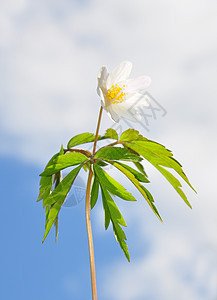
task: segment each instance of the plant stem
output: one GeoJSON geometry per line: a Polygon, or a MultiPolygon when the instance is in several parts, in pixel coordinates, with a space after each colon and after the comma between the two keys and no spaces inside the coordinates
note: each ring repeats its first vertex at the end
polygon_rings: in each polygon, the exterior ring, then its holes
{"type": "MultiPolygon", "coordinates": [[[[88,240],[89,250],[90,267],[91,277],[92,294],[92,298],[93,300],[97,300],[96,278],[95,269],[94,249],[93,244],[93,240],[91,227],[90,214],[90,200],[91,186],[92,176],[93,178],[92,163],[90,166],[87,184],[86,196],[85,209],[86,223],[88,240]]],[[[96,147],[98,136],[101,119],[103,109],[101,105],[98,121],[95,138],[93,149],[93,155],[94,155],[96,151],[96,147]]]]}
{"type": "Polygon", "coordinates": [[[90,157],[91,155],[91,153],[89,151],[81,149],[64,149],[63,148],[64,154],[68,152],[78,152],[86,155],[90,157]]]}
{"type": "Polygon", "coordinates": [[[100,122],[101,124],[101,119],[102,115],[103,107],[101,106],[99,114],[98,122],[96,131],[94,144],[93,149],[93,155],[95,155],[96,150],[96,146],[99,132],[100,122]]]}
{"type": "Polygon", "coordinates": [[[89,250],[90,267],[91,277],[92,294],[92,298],[93,300],[97,300],[96,278],[95,271],[95,264],[94,255],[93,240],[91,227],[90,214],[90,196],[91,184],[93,173],[92,168],[90,167],[87,185],[86,197],[85,208],[86,223],[88,240],[89,250]]]}

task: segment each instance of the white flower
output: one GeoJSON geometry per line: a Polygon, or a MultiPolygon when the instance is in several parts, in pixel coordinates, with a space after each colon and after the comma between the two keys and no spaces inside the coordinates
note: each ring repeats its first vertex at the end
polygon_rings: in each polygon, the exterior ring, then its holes
{"type": "Polygon", "coordinates": [[[120,118],[122,117],[135,122],[141,120],[141,115],[139,111],[140,110],[148,106],[147,96],[138,92],[145,89],[150,85],[151,79],[147,76],[141,76],[134,79],[128,79],[131,72],[132,66],[132,62],[125,61],[121,63],[109,74],[107,70],[104,66],[100,69],[98,76],[98,84],[97,91],[101,99],[101,103],[103,107],[107,112],[114,122],[119,122],[120,118]]]}

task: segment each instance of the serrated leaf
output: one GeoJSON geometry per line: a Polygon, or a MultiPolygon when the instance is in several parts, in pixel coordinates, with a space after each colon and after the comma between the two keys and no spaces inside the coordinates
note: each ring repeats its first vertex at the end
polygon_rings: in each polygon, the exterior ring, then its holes
{"type": "Polygon", "coordinates": [[[126,155],[127,155],[128,151],[128,150],[123,148],[117,147],[112,147],[108,146],[110,147],[105,147],[101,148],[96,152],[95,157],[95,158],[106,159],[118,160],[122,158],[126,155]]]}
{"type": "MultiPolygon", "coordinates": [[[[46,177],[42,176],[40,180],[40,184],[39,195],[36,201],[38,202],[39,201],[46,198],[50,193],[52,188],[53,181],[52,180],[52,176],[46,177]]],[[[46,166],[45,169],[49,167],[53,162],[53,160],[59,156],[59,152],[52,157],[46,166]]]]}
{"type": "Polygon", "coordinates": [[[102,198],[103,205],[104,211],[104,215],[105,229],[107,230],[109,226],[110,222],[111,219],[109,210],[106,198],[102,190],[102,188],[101,186],[102,198]]]}
{"type": "Polygon", "coordinates": [[[55,188],[56,188],[59,183],[60,185],[60,183],[62,180],[62,171],[59,171],[51,176],[53,176],[53,184],[55,188]]]}
{"type": "Polygon", "coordinates": [[[106,199],[106,203],[107,203],[110,215],[110,217],[113,222],[117,222],[121,225],[126,227],[127,226],[125,221],[118,208],[111,196],[109,192],[107,191],[106,187],[102,186],[101,182],[100,185],[102,192],[106,199]]]}
{"type": "Polygon", "coordinates": [[[55,241],[57,244],[58,236],[58,224],[59,220],[58,219],[58,214],[54,221],[55,231],[55,241]]]}
{"type": "Polygon", "coordinates": [[[125,164],[119,162],[117,162],[133,174],[138,181],[147,183],[151,182],[146,178],[148,177],[144,175],[144,172],[143,174],[139,172],[133,168],[125,164]]]}
{"type": "Polygon", "coordinates": [[[126,148],[107,146],[109,147],[104,147],[99,149],[95,155],[95,158],[98,158],[102,160],[107,160],[107,159],[111,160],[115,160],[134,161],[141,161],[142,159],[137,155],[129,154],[130,152],[126,148]]]}
{"type": "Polygon", "coordinates": [[[135,162],[139,162],[143,160],[140,156],[131,154],[127,154],[129,155],[125,155],[122,159],[119,160],[126,161],[135,162]]]}
{"type": "Polygon", "coordinates": [[[129,141],[144,140],[148,140],[140,134],[138,133],[140,132],[134,129],[129,129],[125,131],[121,134],[120,141],[129,141]]]}
{"type": "Polygon", "coordinates": [[[125,234],[123,230],[118,223],[113,223],[112,221],[113,226],[113,230],[115,235],[115,237],[118,243],[120,244],[121,248],[123,251],[128,261],[130,262],[130,257],[127,244],[126,241],[127,239],[125,234]]]}
{"type": "Polygon", "coordinates": [[[170,183],[178,193],[185,202],[190,208],[192,208],[191,205],[187,199],[187,196],[186,196],[181,188],[182,186],[178,179],[175,177],[167,170],[159,166],[157,167],[156,167],[164,176],[170,183]]]}
{"type": "Polygon", "coordinates": [[[96,203],[98,198],[99,188],[99,182],[97,177],[95,175],[94,178],[91,190],[90,204],[90,208],[93,209],[93,207],[94,207],[96,203]]]}
{"type": "Polygon", "coordinates": [[[108,191],[114,195],[115,195],[125,200],[130,201],[136,201],[136,199],[120,184],[114,179],[110,176],[101,168],[97,165],[95,164],[93,165],[94,171],[94,172],[99,181],[101,185],[105,186],[108,191]]]}
{"type": "Polygon", "coordinates": [[[150,195],[146,193],[146,189],[144,189],[144,188],[131,172],[129,171],[117,162],[111,162],[113,166],[114,166],[122,172],[135,186],[143,196],[153,211],[160,220],[161,222],[162,220],[162,219],[154,204],[153,203],[153,197],[151,201],[150,199],[150,195]]]}
{"type": "Polygon", "coordinates": [[[52,192],[46,199],[44,202],[44,206],[47,205],[52,205],[62,199],[66,200],[63,198],[66,197],[68,193],[67,194],[67,190],[69,191],[82,166],[83,165],[79,165],[79,166],[75,168],[67,174],[64,178],[60,183],[52,192]]]}
{"type": "Polygon", "coordinates": [[[45,228],[46,228],[48,221],[48,217],[50,209],[50,207],[48,204],[45,208],[45,228]]]}
{"type": "Polygon", "coordinates": [[[64,154],[64,149],[62,144],[61,147],[59,154],[61,155],[64,154]]]}
{"type": "Polygon", "coordinates": [[[104,167],[108,165],[108,164],[103,161],[99,160],[97,160],[96,163],[98,165],[104,167]]]}
{"type": "Polygon", "coordinates": [[[49,176],[53,174],[54,174],[60,170],[62,170],[68,167],[74,166],[75,165],[80,164],[88,160],[88,159],[84,154],[77,152],[70,152],[62,155],[60,155],[54,159],[53,160],[51,164],[47,167],[46,167],[44,171],[40,176],[49,176]]]}
{"type": "Polygon", "coordinates": [[[123,230],[120,225],[125,226],[126,226],[125,220],[124,219],[116,205],[108,191],[107,191],[105,187],[100,184],[101,189],[102,193],[103,204],[105,212],[105,226],[107,230],[110,220],[112,221],[113,229],[116,239],[124,253],[129,262],[130,258],[127,245],[126,242],[126,236],[123,230]]]}
{"type": "Polygon", "coordinates": [[[50,193],[52,188],[52,176],[46,177],[42,176],[40,180],[40,186],[39,195],[36,201],[38,202],[39,201],[46,198],[50,193]]]}
{"type": "Polygon", "coordinates": [[[133,162],[134,164],[141,173],[145,175],[145,177],[148,177],[146,171],[145,173],[144,166],[139,162],[133,162]]]}
{"type": "MultiPolygon", "coordinates": [[[[86,143],[93,142],[94,142],[95,138],[95,135],[92,133],[87,132],[85,133],[79,134],[71,138],[69,142],[68,143],[67,148],[69,149],[75,146],[86,143]]],[[[99,135],[97,140],[100,140],[105,138],[99,135]]]]}
{"type": "Polygon", "coordinates": [[[118,135],[116,131],[114,129],[110,128],[106,130],[105,136],[106,138],[118,140],[118,135]]]}
{"type": "Polygon", "coordinates": [[[45,240],[60,210],[67,196],[72,185],[82,166],[80,165],[71,171],[61,182],[45,200],[44,203],[46,206],[50,206],[50,208],[48,216],[48,220],[46,226],[44,237],[42,243],[45,240]]]}
{"type": "Polygon", "coordinates": [[[146,140],[148,141],[136,141],[131,143],[127,143],[127,146],[137,152],[147,160],[161,172],[163,176],[167,179],[179,194],[184,200],[189,207],[190,205],[185,195],[180,188],[181,186],[180,182],[176,179],[177,180],[173,179],[175,178],[170,172],[165,170],[163,167],[171,168],[177,172],[194,191],[195,191],[184,172],[183,172],[181,164],[176,160],[172,157],[173,155],[170,150],[166,149],[163,145],[150,141],[146,140]]]}
{"type": "MultiPolygon", "coordinates": [[[[53,184],[55,187],[55,189],[62,180],[62,174],[60,170],[59,172],[58,172],[52,176],[53,184]]],[[[47,224],[49,220],[48,218],[50,210],[52,206],[51,205],[47,205],[46,207],[45,205],[45,229],[46,229],[47,224]]],[[[57,244],[58,232],[58,214],[55,220],[54,223],[54,224],[56,232],[55,240],[57,244]]],[[[45,198],[43,202],[43,203],[45,202],[45,198]]],[[[61,154],[61,151],[60,152],[61,154]]]]}

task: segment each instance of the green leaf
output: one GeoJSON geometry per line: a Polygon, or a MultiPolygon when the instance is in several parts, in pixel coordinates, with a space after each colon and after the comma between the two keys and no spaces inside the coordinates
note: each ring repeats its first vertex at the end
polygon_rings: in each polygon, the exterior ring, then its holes
{"type": "Polygon", "coordinates": [[[159,166],[155,167],[159,170],[170,183],[178,193],[185,202],[190,208],[192,208],[188,200],[187,201],[187,197],[184,193],[181,188],[182,186],[178,179],[172,175],[169,171],[159,166]]]}
{"type": "Polygon", "coordinates": [[[63,172],[59,171],[53,175],[53,183],[55,187],[56,188],[59,183],[60,185],[60,183],[62,180],[62,173],[63,172]]]}
{"type": "Polygon", "coordinates": [[[108,164],[103,161],[99,160],[97,160],[96,163],[98,165],[104,167],[108,165],[108,164]]]}
{"type": "Polygon", "coordinates": [[[106,198],[106,203],[107,203],[110,215],[112,221],[118,222],[121,225],[126,227],[127,226],[125,221],[118,208],[111,196],[105,187],[103,187],[100,183],[100,186],[104,195],[106,198]]]}
{"type": "Polygon", "coordinates": [[[83,168],[86,173],[90,168],[90,162],[89,161],[87,162],[84,164],[83,163],[83,168]]]}
{"type": "Polygon", "coordinates": [[[97,165],[95,164],[93,165],[94,169],[94,172],[98,179],[98,180],[102,186],[105,186],[108,191],[117,196],[125,200],[130,201],[136,201],[136,200],[124,187],[111,177],[101,168],[97,165]]]}
{"type": "MultiPolygon", "coordinates": [[[[52,176],[53,182],[53,186],[54,184],[55,188],[59,185],[62,180],[62,172],[60,171],[58,172],[52,176]]],[[[46,206],[45,207],[45,229],[46,229],[47,224],[49,220],[48,218],[51,207],[52,206],[48,205],[46,206]]],[[[55,240],[57,244],[58,234],[58,214],[55,220],[54,223],[54,224],[56,232],[55,240]]],[[[62,151],[61,149],[60,154],[62,151]]],[[[46,200],[42,201],[45,202],[45,201],[46,200]]]]}
{"type": "Polygon", "coordinates": [[[104,211],[104,215],[105,225],[105,229],[107,230],[110,223],[111,218],[107,202],[107,200],[104,193],[103,194],[102,188],[101,186],[102,198],[103,205],[104,211]]]}
{"type": "Polygon", "coordinates": [[[85,133],[79,134],[71,138],[69,142],[68,143],[67,147],[68,149],[73,147],[84,143],[93,142],[95,138],[95,135],[92,133],[87,132],[85,133]]]}
{"type": "Polygon", "coordinates": [[[48,221],[46,225],[46,227],[45,232],[42,243],[45,240],[51,228],[54,223],[57,216],[67,196],[72,185],[82,166],[80,165],[71,171],[60,183],[49,196],[45,199],[44,204],[44,205],[49,206],[51,206],[49,212],[48,217],[48,221]]]}
{"type": "Polygon", "coordinates": [[[112,147],[108,146],[110,147],[105,147],[101,148],[96,152],[95,157],[95,158],[106,159],[112,159],[118,160],[124,157],[128,152],[128,150],[123,148],[117,147],[112,147]]]}
{"type": "Polygon", "coordinates": [[[123,230],[120,225],[125,226],[127,226],[124,219],[115,203],[106,188],[100,183],[100,185],[102,193],[103,204],[105,212],[105,226],[107,230],[110,220],[112,221],[113,229],[115,236],[116,239],[124,253],[129,262],[130,258],[127,245],[126,242],[126,236],[123,230]]]}
{"type": "Polygon", "coordinates": [[[96,203],[98,198],[99,188],[99,182],[97,177],[95,175],[94,178],[91,191],[90,206],[92,210],[93,208],[94,207],[96,203]]]}
{"type": "Polygon", "coordinates": [[[143,141],[147,140],[147,139],[138,133],[140,132],[134,129],[129,129],[125,131],[124,131],[121,136],[120,139],[120,141],[130,141],[141,140],[145,140],[143,141]]]}
{"type": "MultiPolygon", "coordinates": [[[[95,138],[95,135],[92,133],[87,132],[85,133],[79,134],[70,139],[70,141],[68,143],[67,148],[69,149],[75,146],[86,143],[93,142],[94,142],[95,138]]],[[[105,138],[99,135],[97,140],[101,140],[105,138]]]]}
{"type": "Polygon", "coordinates": [[[46,206],[45,207],[45,228],[46,228],[48,221],[48,217],[50,209],[50,206],[48,205],[46,206]]]}
{"type": "Polygon", "coordinates": [[[132,173],[138,181],[147,183],[151,182],[146,178],[148,177],[144,175],[144,172],[143,174],[139,172],[133,168],[125,164],[119,162],[117,162],[121,165],[126,169],[132,173]]]}
{"type": "Polygon", "coordinates": [[[64,154],[64,149],[62,144],[61,147],[59,154],[61,155],[64,154]]]}
{"type": "Polygon", "coordinates": [[[189,207],[191,207],[189,202],[188,202],[186,197],[182,190],[180,189],[181,185],[179,181],[168,171],[163,168],[164,167],[170,168],[176,171],[194,191],[195,191],[184,172],[183,172],[181,164],[176,160],[172,157],[173,155],[170,150],[166,149],[163,145],[148,140],[146,141],[136,141],[131,143],[127,143],[128,148],[129,147],[141,155],[160,171],[175,189],[183,199],[189,207]]]}
{"type": "MultiPolygon", "coordinates": [[[[36,201],[39,201],[46,198],[50,193],[52,189],[52,183],[53,185],[52,176],[46,177],[42,176],[40,180],[40,186],[39,195],[36,201]]],[[[45,168],[45,170],[52,164],[54,159],[55,159],[59,156],[59,152],[52,157],[48,163],[45,168]]]]}
{"type": "Polygon", "coordinates": [[[115,160],[134,161],[141,161],[142,159],[137,155],[129,154],[129,153],[128,149],[117,147],[107,146],[109,147],[104,147],[99,149],[95,155],[95,158],[98,158],[103,160],[107,160],[107,159],[111,160],[115,160]]]}
{"type": "Polygon", "coordinates": [[[84,154],[77,152],[68,152],[70,153],[65,153],[67,154],[60,155],[54,159],[53,158],[53,162],[47,167],[46,167],[44,171],[40,176],[49,176],[55,173],[68,167],[74,166],[75,165],[80,164],[88,160],[88,159],[84,154]]]}
{"type": "Polygon", "coordinates": [[[140,156],[136,155],[128,154],[129,155],[125,155],[122,159],[119,160],[126,161],[135,162],[139,162],[143,160],[140,156]]]}
{"type": "MultiPolygon", "coordinates": [[[[53,175],[54,177],[54,184],[55,188],[59,185],[62,180],[62,172],[60,171],[58,172],[53,175]]],[[[58,214],[56,218],[54,221],[55,230],[56,234],[55,237],[55,241],[57,244],[58,236],[58,221],[59,223],[58,214]]],[[[60,154],[61,152],[63,155],[63,146],[62,146],[60,154]]]]}
{"type": "Polygon", "coordinates": [[[118,135],[116,131],[114,129],[110,128],[106,130],[106,133],[104,137],[106,138],[118,140],[118,135]]]}
{"type": "Polygon", "coordinates": [[[75,168],[67,174],[64,178],[60,183],[52,192],[46,199],[44,202],[44,205],[52,205],[57,202],[61,199],[64,201],[72,185],[80,170],[82,166],[83,165],[79,165],[79,166],[75,168]]]}
{"type": "Polygon", "coordinates": [[[144,166],[139,162],[133,162],[134,164],[140,172],[144,175],[146,176],[144,177],[148,177],[146,171],[145,173],[144,166]]]}
{"type": "Polygon", "coordinates": [[[39,195],[36,201],[38,202],[39,201],[46,198],[50,193],[52,189],[52,176],[46,177],[42,176],[40,180],[40,186],[39,195]]]}
{"type": "Polygon", "coordinates": [[[154,204],[153,203],[153,198],[150,199],[150,194],[151,193],[147,194],[146,190],[135,177],[134,175],[120,164],[117,162],[111,162],[112,164],[113,165],[123,173],[135,186],[143,196],[153,211],[160,220],[161,222],[162,220],[159,213],[156,208],[154,204]]]}
{"type": "Polygon", "coordinates": [[[56,232],[55,237],[55,241],[57,244],[58,236],[58,220],[59,222],[58,218],[58,214],[54,221],[55,231],[56,232]]]}

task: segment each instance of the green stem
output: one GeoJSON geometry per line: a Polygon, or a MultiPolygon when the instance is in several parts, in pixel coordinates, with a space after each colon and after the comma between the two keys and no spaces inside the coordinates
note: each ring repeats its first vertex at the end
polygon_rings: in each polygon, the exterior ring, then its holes
{"type": "MultiPolygon", "coordinates": [[[[85,209],[86,223],[88,240],[89,250],[90,267],[91,277],[92,297],[93,300],[97,300],[96,275],[95,272],[95,265],[94,252],[93,241],[91,225],[90,216],[90,203],[91,183],[93,175],[92,166],[91,164],[89,171],[86,194],[85,209]]],[[[96,150],[96,146],[98,137],[102,114],[103,108],[101,107],[99,115],[98,121],[95,138],[93,149],[93,155],[95,154],[96,150]]]]}

